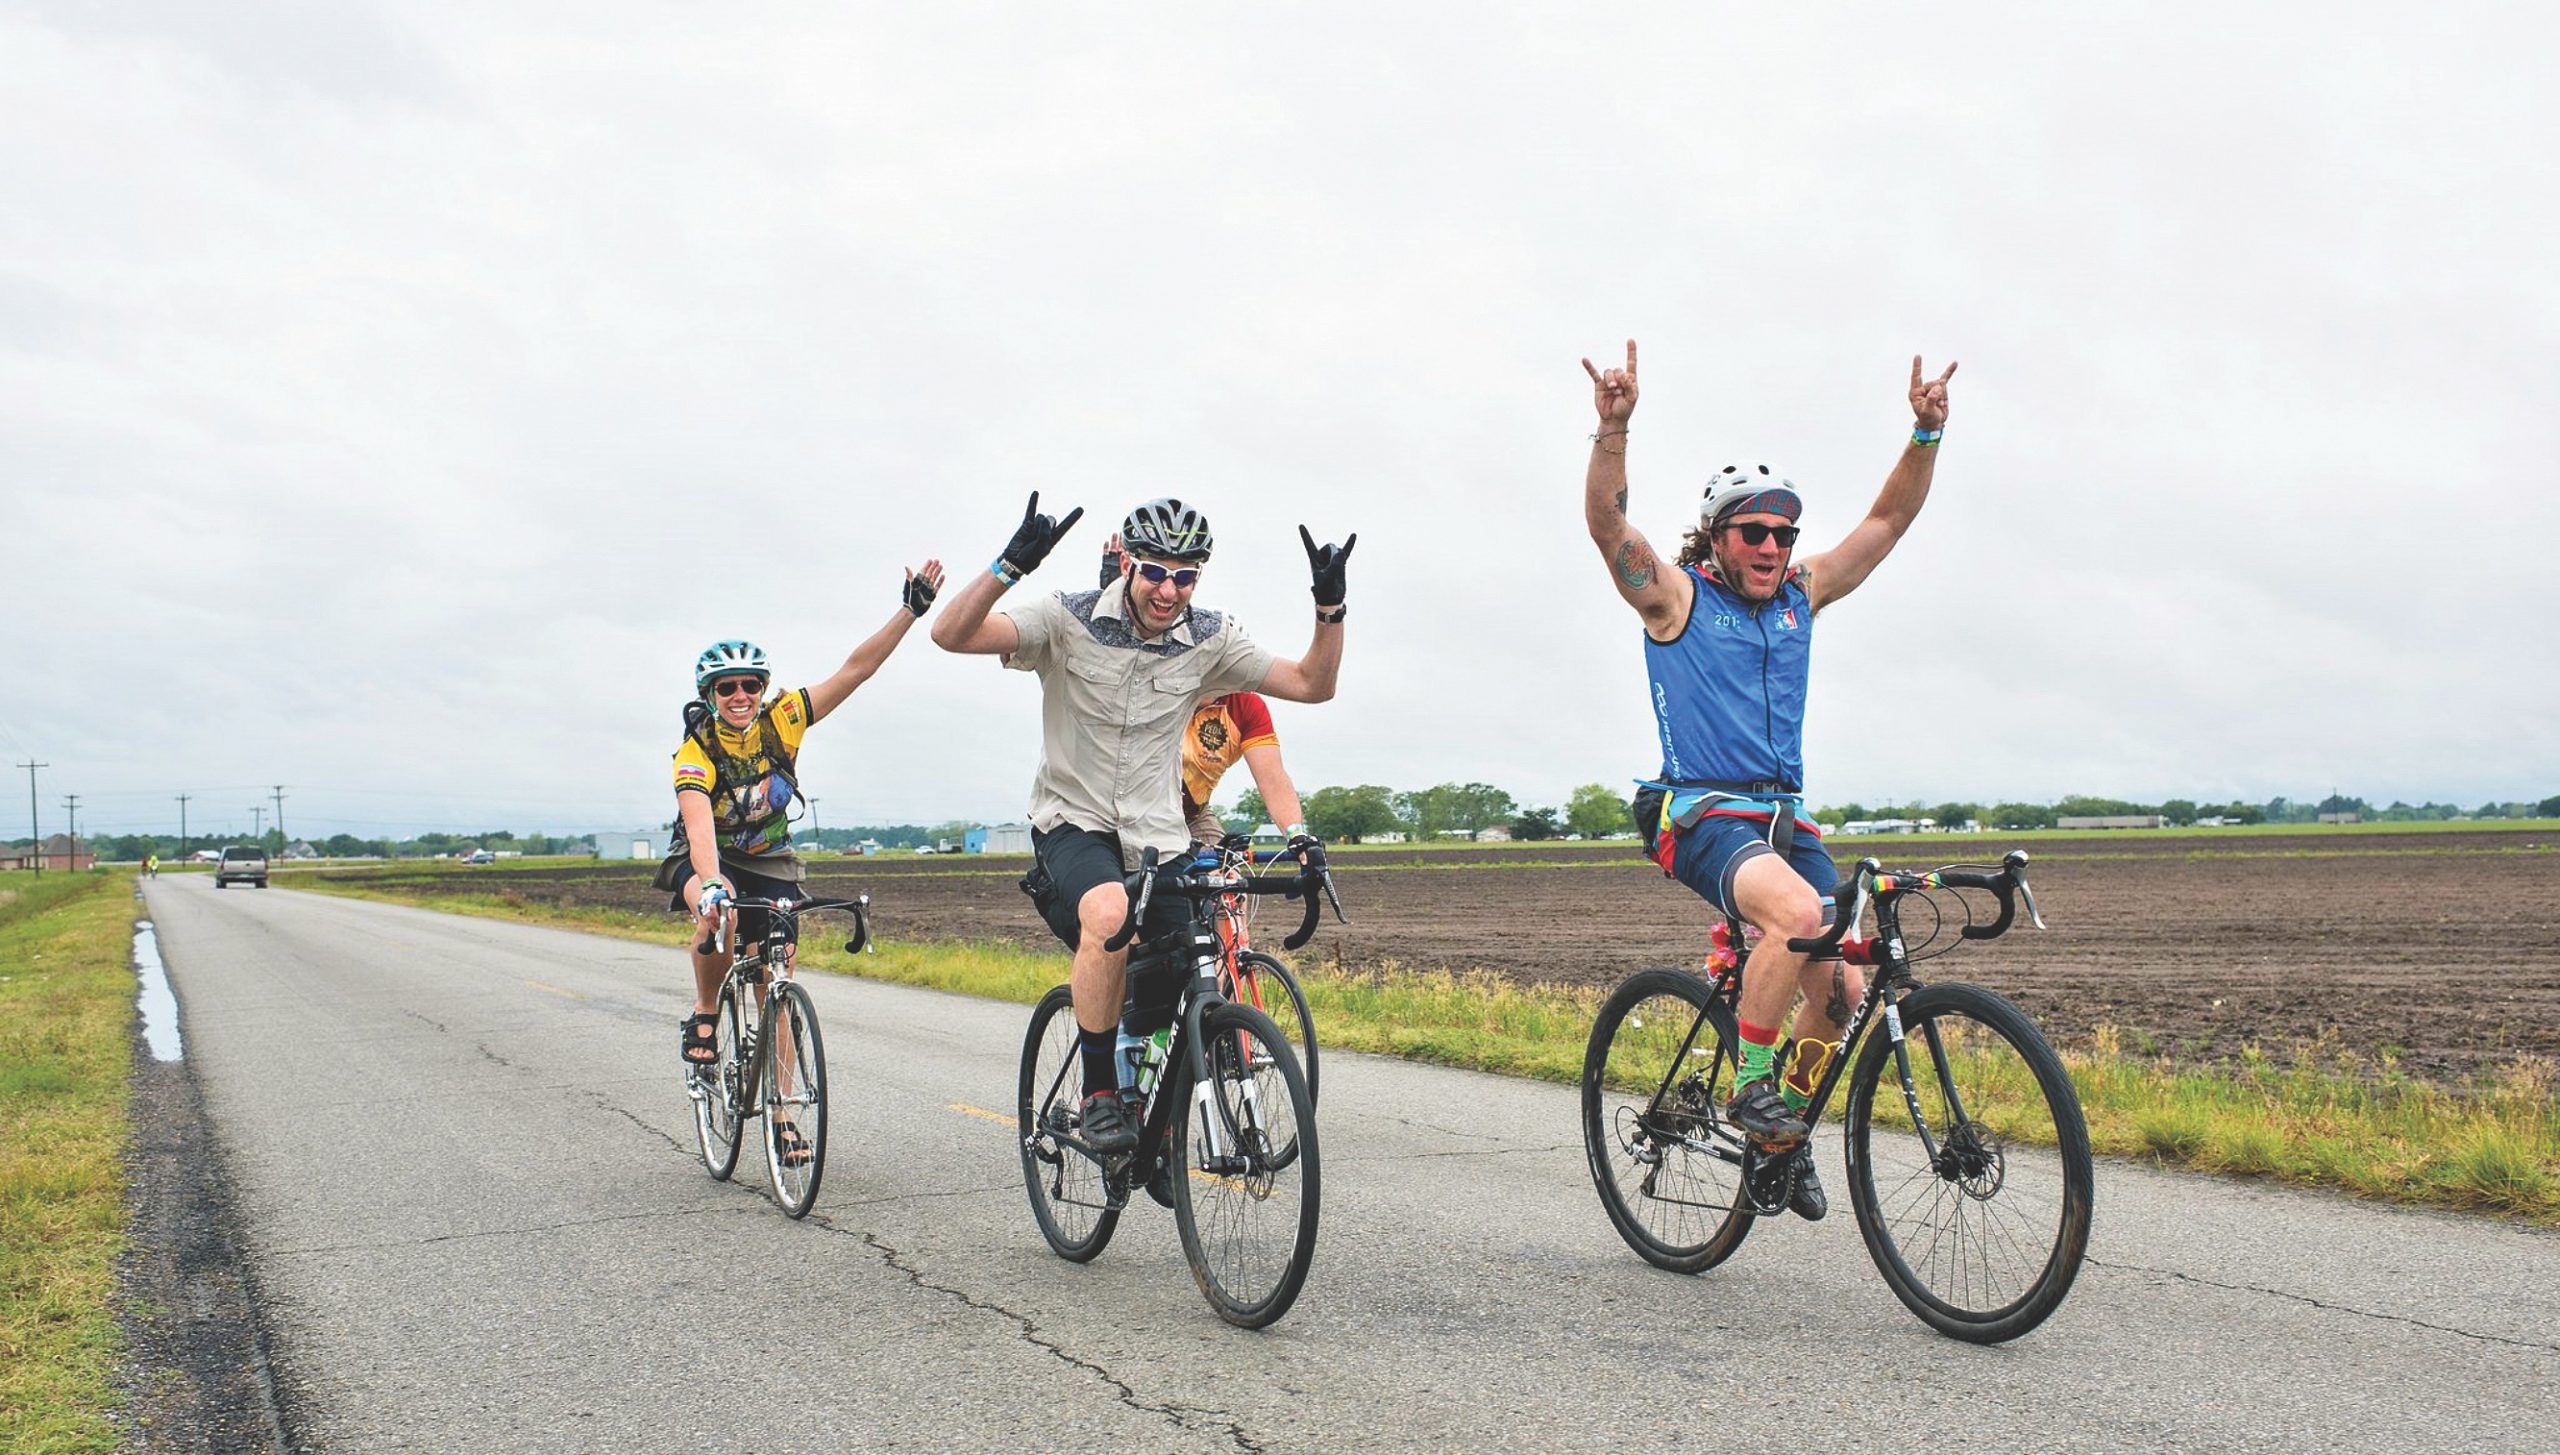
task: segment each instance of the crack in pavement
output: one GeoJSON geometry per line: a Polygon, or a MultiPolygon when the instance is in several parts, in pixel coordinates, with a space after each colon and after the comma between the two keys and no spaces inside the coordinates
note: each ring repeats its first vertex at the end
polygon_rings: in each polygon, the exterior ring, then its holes
{"type": "Polygon", "coordinates": [[[1482,1158],[1555,1153],[1582,1150],[1582,1143],[1575,1142],[1539,1146],[1511,1147],[1425,1152],[1384,1153],[1361,1156],[1330,1155],[1324,1159],[1328,1165],[1346,1165],[1440,1159],[1482,1158]]]}
{"type": "Polygon", "coordinates": [[[857,1239],[880,1256],[885,1266],[905,1276],[913,1287],[947,1296],[965,1307],[996,1315],[1017,1325],[1019,1338],[1070,1368],[1093,1376],[1111,1389],[1116,1399],[1131,1410],[1164,1418],[1179,1430],[1223,1434],[1238,1450],[1250,1455],[1260,1455],[1265,1447],[1248,1433],[1240,1418],[1220,1409],[1141,1400],[1132,1386],[1101,1365],[1068,1352],[1059,1342],[1042,1337],[1036,1323],[1028,1316],[947,1285],[928,1281],[919,1269],[904,1260],[904,1255],[874,1234],[841,1227],[826,1218],[813,1216],[807,1220],[830,1232],[857,1239]],[[1195,1416],[1207,1422],[1206,1429],[1194,1423],[1195,1416]]]}
{"type": "Polygon", "coordinates": [[[2087,1256],[2086,1264],[2108,1270],[2144,1273],[2226,1291],[2253,1293],[2299,1303],[2322,1311],[2342,1313],[2379,1322],[2399,1324],[2447,1334],[2480,1342],[2560,1354],[2560,1344],[2482,1333],[2407,1316],[2377,1312],[2285,1290],[2256,1285],[2223,1282],[2179,1270],[2110,1262],[2087,1256]]]}
{"type": "Polygon", "coordinates": [[[448,1233],[421,1238],[363,1242],[296,1248],[288,1247],[266,1250],[265,1257],[311,1256],[354,1251],[377,1251],[424,1247],[437,1244],[550,1232],[628,1222],[753,1212],[759,1210],[731,1202],[689,1208],[635,1212],[525,1226],[448,1233]]]}

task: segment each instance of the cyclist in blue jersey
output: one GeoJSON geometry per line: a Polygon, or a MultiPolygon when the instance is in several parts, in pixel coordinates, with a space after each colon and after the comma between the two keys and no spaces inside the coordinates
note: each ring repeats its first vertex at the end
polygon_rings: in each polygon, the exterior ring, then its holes
{"type": "Polygon", "coordinates": [[[1599,421],[1584,482],[1586,524],[1621,596],[1643,618],[1649,685],[1664,766],[1637,798],[1638,831],[1665,872],[1761,931],[1745,963],[1739,1003],[1739,1075],[1728,1115],[1746,1134],[1768,1145],[1797,1145],[1802,1169],[1793,1208],[1810,1220],[1827,1211],[1800,1115],[1864,988],[1837,960],[1819,965],[1786,948],[1789,937],[1812,937],[1833,918],[1836,871],[1803,804],[1802,730],[1812,631],[1818,612],[1859,586],[1911,526],[1929,492],[1955,364],[1930,381],[1915,356],[1908,389],[1915,429],[1868,513],[1830,551],[1794,558],[1802,502],[1792,483],[1765,465],[1727,466],[1709,480],[1698,519],[1669,569],[1627,518],[1626,449],[1638,392],[1636,343],[1628,341],[1624,368],[1597,369],[1585,358],[1599,421]],[[1799,990],[1805,1001],[1794,1022],[1796,1049],[1785,1068],[1776,1065],[1782,1023],[1799,990]]]}

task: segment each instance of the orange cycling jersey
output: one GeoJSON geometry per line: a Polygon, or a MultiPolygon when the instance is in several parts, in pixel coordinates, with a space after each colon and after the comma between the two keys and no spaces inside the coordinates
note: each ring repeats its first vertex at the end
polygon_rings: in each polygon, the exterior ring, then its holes
{"type": "Polygon", "coordinates": [[[1197,823],[1207,816],[1207,806],[1219,781],[1249,748],[1278,742],[1266,702],[1255,692],[1235,692],[1200,703],[1184,735],[1182,750],[1183,810],[1186,821],[1197,823]]]}

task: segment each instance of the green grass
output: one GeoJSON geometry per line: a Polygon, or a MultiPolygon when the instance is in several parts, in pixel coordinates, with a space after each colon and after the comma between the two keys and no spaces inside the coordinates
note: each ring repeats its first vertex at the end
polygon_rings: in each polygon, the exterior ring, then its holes
{"type": "MultiPolygon", "coordinates": [[[[2355,1057],[2332,1043],[2305,1048],[2280,1061],[2245,1047],[2235,1063],[2200,1065],[2125,1046],[2122,1035],[2102,1028],[2092,1045],[2063,1051],[2098,1152],[2212,1173],[2255,1176],[2407,1203],[2485,1212],[2560,1225],[2560,1122],[2551,1063],[2531,1057],[2514,1062],[2480,1086],[2450,1088],[2410,1080],[2388,1056],[2355,1057]]],[[[1298,971],[1325,1049],[1353,1050],[1568,1084],[1578,1081],[1601,992],[1586,988],[1519,985],[1488,973],[1415,972],[1390,965],[1356,973],[1311,963],[1298,971]]],[[[1027,1004],[1064,979],[1065,958],[1000,943],[885,943],[857,960],[821,939],[804,948],[804,963],[813,968],[1027,1004]]],[[[672,946],[681,932],[669,915],[537,904],[503,893],[458,896],[313,881],[309,887],[447,911],[596,931],[672,946]]],[[[2001,1099],[2015,1101],[2021,1064],[2005,1055],[1967,1069],[2001,1099]]]]}
{"type": "Polygon", "coordinates": [[[123,1158],[130,1134],[131,1021],[136,983],[130,966],[133,908],[130,873],[64,873],[15,879],[0,891],[0,1450],[35,1452],[112,1451],[119,1443],[107,1416],[118,1400],[111,1376],[122,1347],[110,1302],[125,1225],[123,1158]]]}

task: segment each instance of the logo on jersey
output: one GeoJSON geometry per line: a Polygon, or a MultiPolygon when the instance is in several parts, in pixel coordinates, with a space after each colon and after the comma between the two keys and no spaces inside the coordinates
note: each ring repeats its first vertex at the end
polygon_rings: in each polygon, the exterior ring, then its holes
{"type": "Polygon", "coordinates": [[[711,776],[707,770],[695,764],[679,764],[675,775],[678,779],[702,782],[708,782],[711,776]]]}
{"type": "Polygon", "coordinates": [[[1782,629],[1795,629],[1798,625],[1796,615],[1791,606],[1783,610],[1781,622],[1782,629]]]}
{"type": "Polygon", "coordinates": [[[1223,750],[1231,739],[1224,717],[1213,715],[1202,718],[1197,726],[1196,736],[1202,748],[1212,753],[1223,750]]]}

